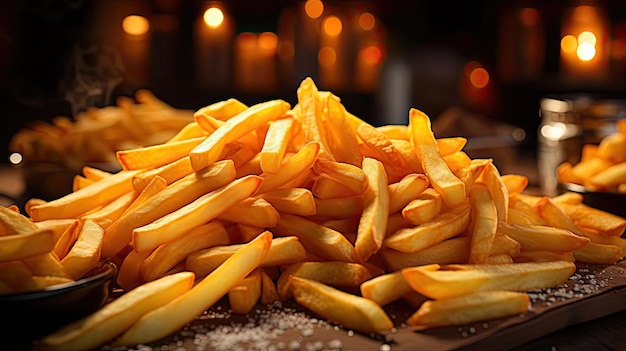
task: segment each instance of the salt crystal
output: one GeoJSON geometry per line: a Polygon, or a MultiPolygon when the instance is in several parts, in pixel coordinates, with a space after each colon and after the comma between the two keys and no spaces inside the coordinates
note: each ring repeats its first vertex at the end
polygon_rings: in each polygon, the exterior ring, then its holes
{"type": "Polygon", "coordinates": [[[330,349],[336,350],[340,350],[343,348],[343,344],[341,340],[337,339],[332,339],[334,340],[329,341],[327,345],[330,349]]]}

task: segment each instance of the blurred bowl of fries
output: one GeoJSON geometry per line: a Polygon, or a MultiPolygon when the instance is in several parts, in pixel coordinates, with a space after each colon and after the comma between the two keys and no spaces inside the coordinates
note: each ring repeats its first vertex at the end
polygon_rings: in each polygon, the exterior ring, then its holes
{"type": "Polygon", "coordinates": [[[47,287],[42,290],[10,294],[0,295],[0,309],[5,316],[10,317],[10,323],[2,328],[10,340],[2,340],[17,343],[26,343],[51,332],[70,322],[83,317],[99,309],[108,299],[112,291],[117,271],[116,265],[106,260],[101,260],[93,269],[82,278],[73,282],[53,285],[47,287]]]}
{"type": "Polygon", "coordinates": [[[150,90],[138,90],[133,98],[125,96],[118,97],[115,105],[100,107],[90,107],[72,117],[64,116],[57,116],[48,121],[34,121],[24,126],[13,135],[9,144],[9,151],[21,155],[20,167],[29,196],[42,198],[47,200],[57,198],[70,192],[73,178],[86,164],[112,172],[121,169],[116,157],[117,151],[159,144],[167,141],[186,125],[193,120],[193,111],[173,107],[159,99],[150,90]]]}
{"type": "Polygon", "coordinates": [[[626,194],[615,191],[597,191],[591,190],[579,184],[571,183],[560,183],[559,187],[561,191],[578,193],[582,195],[584,203],[589,206],[626,218],[626,198],[626,194]]]}

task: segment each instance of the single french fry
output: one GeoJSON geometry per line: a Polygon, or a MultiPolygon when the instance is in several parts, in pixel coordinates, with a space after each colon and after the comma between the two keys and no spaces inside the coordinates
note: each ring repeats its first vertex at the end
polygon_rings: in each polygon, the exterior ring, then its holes
{"type": "Polygon", "coordinates": [[[166,143],[175,142],[183,140],[206,136],[207,134],[205,130],[201,128],[197,122],[193,121],[187,124],[182,128],[174,135],[166,141],[166,143]]]}
{"type": "Polygon", "coordinates": [[[233,287],[257,267],[266,255],[270,247],[272,236],[271,232],[266,232],[254,240],[244,245],[213,272],[205,277],[188,291],[176,298],[144,315],[113,343],[115,347],[134,345],[150,342],[164,337],[181,328],[219,300],[233,287]]]}
{"type": "Polygon", "coordinates": [[[541,217],[546,223],[554,227],[560,228],[568,230],[577,235],[584,236],[584,233],[564,211],[559,205],[558,205],[549,197],[544,196],[540,198],[534,206],[541,217]]]}
{"type": "Polygon", "coordinates": [[[383,309],[377,304],[374,301],[345,292],[316,281],[292,276],[290,279],[293,286],[293,292],[296,302],[329,321],[341,325],[346,328],[365,333],[388,331],[393,327],[392,321],[383,309]]]}
{"type": "Polygon", "coordinates": [[[126,170],[151,169],[160,167],[175,161],[188,155],[190,151],[207,139],[203,136],[200,137],[138,148],[117,151],[116,155],[121,166],[126,170]]]}
{"type": "Polygon", "coordinates": [[[407,164],[411,169],[413,173],[424,174],[424,171],[422,167],[421,161],[412,144],[408,139],[390,139],[393,145],[405,160],[407,164]]]}
{"type": "Polygon", "coordinates": [[[345,184],[334,178],[325,173],[322,173],[317,176],[311,188],[313,195],[318,199],[327,199],[338,198],[351,197],[361,195],[356,193],[349,188],[345,184]]]}
{"type": "Polygon", "coordinates": [[[131,205],[137,199],[137,193],[133,190],[131,190],[97,210],[86,214],[80,217],[82,219],[89,219],[94,221],[104,228],[109,224],[118,219],[131,205]]]}
{"type": "Polygon", "coordinates": [[[474,264],[477,263],[485,263],[490,253],[494,238],[495,238],[498,224],[498,213],[496,204],[490,193],[488,186],[481,183],[475,183],[470,190],[471,214],[471,221],[470,225],[471,229],[470,237],[471,237],[468,263],[474,264]]]}
{"type": "Polygon", "coordinates": [[[468,200],[467,202],[438,215],[429,223],[408,228],[404,228],[397,231],[385,239],[384,246],[403,252],[416,252],[457,235],[464,231],[468,226],[470,219],[470,205],[468,200]]]}
{"type": "Polygon", "coordinates": [[[320,158],[325,158],[335,160],[335,158],[327,144],[327,139],[324,131],[322,119],[323,107],[321,101],[319,101],[319,91],[313,80],[307,76],[301,83],[297,90],[298,108],[293,108],[296,112],[296,117],[300,122],[302,126],[303,142],[308,143],[314,141],[320,143],[320,158]]]}
{"type": "Polygon", "coordinates": [[[564,211],[577,227],[582,228],[592,228],[602,235],[620,237],[626,229],[626,219],[581,203],[582,204],[573,205],[562,203],[557,203],[558,207],[564,211]]]}
{"type": "Polygon", "coordinates": [[[273,280],[269,275],[265,269],[261,269],[260,273],[261,275],[261,292],[260,301],[262,304],[269,305],[274,303],[280,301],[280,298],[278,294],[276,286],[273,280]]]}
{"type": "Polygon", "coordinates": [[[501,174],[501,179],[507,190],[508,194],[517,194],[521,193],[526,190],[528,185],[529,181],[528,177],[524,175],[514,174],[501,174]]]}
{"type": "Polygon", "coordinates": [[[403,297],[407,294],[413,291],[410,285],[406,281],[404,277],[400,271],[394,271],[394,272],[374,277],[364,282],[360,286],[360,292],[363,297],[373,300],[380,306],[384,306],[403,297]]]}
{"type": "Polygon", "coordinates": [[[33,206],[30,209],[31,218],[35,221],[40,221],[48,219],[74,218],[100,205],[105,204],[132,190],[132,177],[142,171],[136,170],[130,171],[121,171],[98,181],[90,186],[51,201],[33,206]]]}
{"type": "Polygon", "coordinates": [[[162,276],[180,262],[182,262],[190,253],[216,246],[226,245],[230,243],[229,236],[223,225],[217,221],[212,221],[193,229],[177,240],[167,243],[161,245],[151,252],[141,263],[140,269],[139,273],[143,281],[148,282],[156,279],[162,276]]]}
{"type": "Polygon", "coordinates": [[[146,282],[143,279],[141,272],[142,262],[150,255],[150,251],[139,252],[131,250],[124,258],[119,266],[117,277],[116,279],[117,285],[125,291],[129,291],[137,287],[146,282]]]}
{"type": "Polygon", "coordinates": [[[73,223],[64,230],[64,231],[55,241],[53,252],[61,259],[67,254],[72,246],[75,242],[78,237],[78,229],[80,225],[80,220],[73,220],[73,223]]]}
{"type": "Polygon", "coordinates": [[[11,261],[35,256],[51,252],[54,247],[54,233],[48,229],[38,229],[22,234],[8,235],[0,236],[0,262],[11,261]]]}
{"type": "Polygon", "coordinates": [[[408,126],[399,124],[388,124],[386,125],[382,125],[376,127],[379,131],[391,139],[406,140],[408,141],[408,126]]]}
{"type": "Polygon", "coordinates": [[[37,276],[58,277],[73,280],[66,268],[63,265],[58,257],[54,252],[47,253],[23,259],[23,262],[27,265],[33,276],[37,276]]]}
{"type": "Polygon", "coordinates": [[[430,221],[441,212],[443,206],[441,196],[434,188],[426,188],[403,208],[401,212],[403,218],[408,222],[414,225],[419,225],[428,223],[430,221]]]}
{"type": "Polygon", "coordinates": [[[433,300],[424,302],[415,313],[410,316],[407,320],[407,324],[412,326],[431,327],[463,325],[469,324],[474,322],[490,320],[510,316],[527,312],[530,301],[529,296],[522,292],[500,291],[482,291],[459,296],[442,299],[434,301],[433,300]]]}
{"type": "Polygon", "coordinates": [[[389,211],[389,198],[387,173],[382,163],[378,160],[364,157],[362,167],[364,172],[367,176],[369,186],[365,193],[364,204],[364,208],[362,212],[357,230],[357,236],[354,248],[357,256],[361,262],[365,262],[381,248],[385,237],[387,223],[389,211]]]}
{"type": "Polygon", "coordinates": [[[310,142],[303,146],[300,150],[290,157],[283,161],[280,167],[280,171],[277,173],[262,173],[263,183],[259,191],[259,195],[269,190],[278,188],[286,184],[291,180],[306,172],[312,168],[318,156],[320,149],[320,143],[316,142],[310,142]]]}
{"type": "Polygon", "coordinates": [[[621,247],[607,244],[601,244],[592,242],[573,252],[577,262],[582,262],[594,264],[613,264],[615,263],[624,257],[624,253],[621,247]]]}
{"type": "Polygon", "coordinates": [[[4,235],[9,235],[27,233],[32,231],[37,228],[35,224],[27,217],[4,206],[0,206],[0,237],[4,235]]]}
{"type": "Polygon", "coordinates": [[[461,137],[447,137],[443,138],[436,138],[436,142],[440,153],[443,157],[454,154],[463,150],[467,143],[467,138],[461,137]]]}
{"type": "Polygon", "coordinates": [[[269,190],[258,196],[269,202],[277,211],[281,212],[294,214],[304,216],[314,215],[316,212],[316,203],[312,193],[309,189],[303,188],[278,188],[280,189],[269,190]]]}
{"type": "Polygon", "coordinates": [[[569,205],[578,205],[583,203],[583,198],[582,194],[570,191],[568,191],[561,194],[552,197],[552,199],[555,203],[561,207],[562,204],[569,205]]]}
{"type": "MultiPolygon", "coordinates": [[[[223,263],[245,244],[234,244],[232,245],[218,246],[190,253],[186,259],[185,268],[193,272],[199,277],[205,276],[213,271],[223,263]]],[[[278,237],[273,239],[268,253],[261,262],[260,266],[264,268],[300,262],[308,258],[307,252],[300,242],[298,238],[294,236],[288,236],[286,237],[278,237]]]]}
{"type": "Polygon", "coordinates": [[[201,108],[194,112],[194,117],[198,115],[207,115],[222,121],[225,121],[233,117],[242,112],[248,108],[245,104],[234,98],[230,98],[225,100],[213,103],[207,106],[201,108]]]}
{"type": "Polygon", "coordinates": [[[325,118],[323,120],[326,122],[328,135],[328,145],[337,162],[352,164],[357,167],[361,165],[362,161],[362,156],[360,153],[356,133],[350,124],[347,117],[345,107],[340,103],[340,99],[331,93],[326,96],[326,108],[322,110],[325,118]]]}
{"type": "Polygon", "coordinates": [[[514,262],[520,263],[525,262],[539,262],[560,261],[564,261],[575,262],[575,257],[573,251],[565,251],[543,250],[523,250],[514,258],[514,262]]]}
{"type": "Polygon", "coordinates": [[[289,117],[276,120],[270,124],[260,154],[260,161],[261,169],[266,173],[274,173],[278,172],[281,163],[284,157],[291,135],[294,123],[295,123],[293,118],[289,117]]]}
{"type": "Polygon", "coordinates": [[[389,201],[389,215],[400,211],[414,199],[428,187],[429,183],[428,178],[423,174],[411,173],[402,178],[400,181],[388,185],[389,201]]]}
{"type": "Polygon", "coordinates": [[[305,249],[315,255],[334,261],[355,262],[357,258],[354,246],[340,233],[331,229],[299,216],[288,214],[281,214],[278,224],[273,230],[276,235],[285,236],[294,235],[298,237],[305,249]]]}
{"type": "Polygon", "coordinates": [[[260,299],[262,287],[261,272],[260,268],[256,268],[236,285],[229,290],[227,295],[232,313],[239,314],[245,314],[251,311],[252,309],[260,299]]]}
{"type": "Polygon", "coordinates": [[[81,220],[78,230],[78,238],[67,254],[62,258],[61,263],[65,268],[73,279],[79,279],[86,273],[93,268],[96,263],[100,260],[102,244],[104,235],[104,229],[93,220],[81,220]]]}
{"type": "Polygon", "coordinates": [[[450,170],[455,174],[460,170],[470,166],[472,161],[468,154],[463,151],[456,152],[442,157],[450,170]]]}
{"type": "Polygon", "coordinates": [[[355,194],[358,195],[362,194],[366,189],[368,185],[367,175],[365,173],[362,168],[362,163],[357,166],[348,163],[344,163],[322,159],[317,159],[314,166],[315,171],[321,174],[326,174],[331,178],[336,180],[340,183],[343,184],[355,194]]]}
{"type": "Polygon", "coordinates": [[[450,207],[458,206],[464,202],[466,198],[465,189],[465,184],[452,173],[440,154],[433,134],[430,125],[430,121],[427,115],[420,111],[415,109],[410,109],[409,124],[411,132],[411,141],[422,163],[422,167],[429,179],[431,184],[443,197],[444,202],[450,207]]]}
{"type": "Polygon", "coordinates": [[[72,187],[72,191],[76,191],[89,185],[93,184],[96,180],[86,178],[86,177],[79,175],[75,175],[73,178],[72,187]]]}
{"type": "Polygon", "coordinates": [[[194,285],[194,275],[190,272],[183,272],[166,276],[158,280],[144,284],[111,301],[95,312],[77,321],[70,323],[56,331],[44,337],[39,341],[39,345],[47,350],[67,350],[94,349],[115,338],[129,328],[145,314],[165,304],[186,292],[194,285]]]}
{"type": "Polygon", "coordinates": [[[283,116],[290,107],[288,103],[282,100],[274,100],[257,104],[245,110],[233,117],[227,120],[225,124],[207,137],[204,141],[189,152],[190,161],[194,171],[198,171],[217,161],[223,149],[227,143],[233,142],[246,134],[267,123],[283,116]]]}
{"type": "Polygon", "coordinates": [[[277,291],[282,301],[286,300],[292,296],[292,289],[290,277],[295,276],[297,277],[311,279],[335,287],[359,287],[362,283],[371,278],[371,273],[366,267],[358,263],[335,261],[326,261],[322,262],[303,262],[292,264],[283,271],[277,282],[277,291]]]}
{"type": "Polygon", "coordinates": [[[195,173],[171,184],[148,201],[143,203],[132,211],[128,211],[106,229],[102,252],[103,257],[109,258],[113,256],[125,247],[132,240],[132,231],[136,228],[147,224],[190,203],[202,195],[221,187],[233,180],[235,176],[235,170],[232,161],[222,161],[214,164],[199,178],[195,173]]]}
{"type": "Polygon", "coordinates": [[[554,261],[552,262],[540,262],[497,264],[467,265],[449,265],[447,269],[432,270],[431,268],[415,267],[402,269],[402,274],[413,289],[432,299],[441,299],[480,291],[497,290],[503,290],[523,292],[558,286],[564,282],[576,271],[575,263],[564,261],[554,261]]]}
{"type": "Polygon", "coordinates": [[[486,184],[488,190],[496,207],[497,221],[506,222],[508,218],[509,199],[508,188],[504,183],[496,166],[492,163],[488,163],[481,176],[480,182],[486,184]]]}
{"type": "Polygon", "coordinates": [[[56,243],[59,239],[68,228],[78,221],[77,219],[52,219],[50,220],[46,220],[37,222],[33,222],[38,229],[51,229],[54,233],[54,240],[56,243]]]}
{"type": "Polygon", "coordinates": [[[262,198],[251,197],[241,201],[240,203],[234,205],[216,217],[219,220],[243,224],[265,228],[272,228],[277,224],[280,214],[269,202],[262,198]]]}
{"type": "Polygon", "coordinates": [[[177,160],[159,167],[145,171],[133,177],[132,182],[134,188],[137,193],[140,193],[150,182],[155,176],[159,176],[165,180],[168,185],[192,173],[193,171],[189,157],[185,156],[177,160]]]}
{"type": "Polygon", "coordinates": [[[397,182],[405,176],[413,171],[395,147],[389,138],[368,123],[362,121],[356,129],[356,132],[360,139],[374,154],[376,159],[380,161],[384,167],[390,181],[391,182],[397,182]]]}
{"type": "Polygon", "coordinates": [[[574,251],[583,247],[589,243],[590,239],[575,234],[565,229],[550,226],[528,225],[522,225],[503,222],[498,222],[498,233],[507,235],[516,241],[520,243],[522,250],[544,250],[567,251],[574,251]]]}

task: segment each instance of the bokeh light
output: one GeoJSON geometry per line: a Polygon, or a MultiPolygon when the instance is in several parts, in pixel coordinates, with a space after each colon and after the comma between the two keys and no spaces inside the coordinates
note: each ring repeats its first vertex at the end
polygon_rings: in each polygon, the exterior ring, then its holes
{"type": "Polygon", "coordinates": [[[383,52],[378,46],[374,45],[369,45],[362,48],[360,54],[363,62],[368,65],[376,65],[382,63],[383,56],[383,52]]]}
{"type": "Polygon", "coordinates": [[[333,37],[337,36],[341,33],[342,29],[343,26],[341,21],[338,17],[334,15],[330,15],[325,18],[323,24],[323,31],[328,35],[333,37]]]}
{"type": "Polygon", "coordinates": [[[124,32],[130,35],[137,35],[137,36],[146,34],[149,30],[150,26],[148,19],[142,16],[136,15],[129,15],[124,18],[122,22],[122,28],[124,32]]]}
{"type": "Polygon", "coordinates": [[[18,165],[23,162],[23,157],[20,153],[16,152],[9,154],[9,162],[14,165],[18,165]]]}
{"type": "Polygon", "coordinates": [[[336,62],[337,57],[336,56],[336,51],[331,47],[326,46],[326,47],[321,48],[318,53],[318,61],[321,66],[328,67],[333,66],[336,62]]]}
{"type": "Polygon", "coordinates": [[[479,89],[484,88],[488,84],[490,79],[489,74],[485,68],[481,67],[476,67],[471,70],[469,74],[469,78],[470,84],[474,87],[479,89]]]}
{"type": "Polygon", "coordinates": [[[569,54],[576,52],[577,46],[578,46],[578,42],[576,38],[572,35],[566,35],[561,39],[561,43],[560,43],[562,51],[565,53],[571,53],[569,54]]]}
{"type": "Polygon", "coordinates": [[[322,14],[324,10],[324,6],[321,0],[307,0],[304,5],[304,7],[306,15],[313,19],[319,18],[322,14]]]}
{"type": "Polygon", "coordinates": [[[583,61],[588,61],[592,60],[595,56],[596,55],[596,51],[595,46],[588,42],[579,43],[576,53],[579,59],[583,61]]]}
{"type": "Polygon", "coordinates": [[[260,34],[258,40],[258,44],[261,49],[269,52],[273,52],[275,51],[277,47],[278,39],[276,34],[271,32],[265,32],[260,34]]]}
{"type": "Polygon", "coordinates": [[[581,32],[578,36],[578,43],[580,44],[584,43],[588,43],[595,47],[597,40],[595,34],[589,31],[583,31],[585,32],[581,32]]]}
{"type": "Polygon", "coordinates": [[[359,17],[358,22],[361,29],[365,31],[369,31],[373,29],[374,28],[376,24],[376,20],[373,14],[372,14],[368,12],[363,12],[359,17]]]}
{"type": "Polygon", "coordinates": [[[216,28],[218,27],[223,23],[224,19],[224,14],[222,10],[216,7],[210,7],[204,12],[203,19],[206,25],[212,28],[216,28]]]}

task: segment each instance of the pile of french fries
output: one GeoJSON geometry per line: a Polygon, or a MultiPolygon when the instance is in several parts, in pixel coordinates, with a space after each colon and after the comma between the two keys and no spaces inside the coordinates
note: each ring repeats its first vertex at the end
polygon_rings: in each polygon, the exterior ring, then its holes
{"type": "MultiPolygon", "coordinates": [[[[109,259],[119,265],[117,283],[125,293],[86,318],[71,324],[37,342],[42,349],[89,349],[108,343],[114,347],[149,343],[174,333],[223,298],[227,298],[234,313],[247,313],[258,303],[269,304],[290,299],[331,322],[362,333],[390,331],[394,325],[384,306],[403,298],[416,309],[406,323],[419,328],[458,325],[523,313],[530,307],[527,292],[562,285],[576,270],[575,262],[612,264],[624,258],[626,219],[586,206],[579,195],[572,192],[553,197],[526,195],[528,180],[524,175],[501,175],[491,159],[471,159],[463,150],[466,138],[435,138],[427,115],[411,108],[408,125],[373,126],[348,112],[338,97],[327,91],[319,91],[312,79],[304,79],[298,89],[296,106],[279,99],[248,106],[233,98],[217,102],[195,111],[193,120],[163,144],[121,150],[116,155],[123,170],[111,174],[86,166],[76,179],[74,192],[49,202],[31,198],[22,214],[10,213],[25,225],[0,239],[30,241],[37,229],[63,223],[65,229],[49,236],[46,251],[1,257],[0,270],[19,259],[28,266],[29,257],[42,257],[69,270],[66,263],[77,248],[92,260],[109,259]]],[[[54,276],[53,272],[32,270],[31,276],[54,276]]]]}
{"type": "Polygon", "coordinates": [[[565,183],[571,183],[581,185],[587,189],[593,191],[606,191],[611,192],[626,193],[626,119],[621,119],[616,122],[616,131],[608,135],[601,140],[599,144],[585,144],[582,149],[580,161],[574,165],[569,162],[564,162],[557,167],[557,176],[560,182],[565,183]]]}
{"type": "Polygon", "coordinates": [[[116,105],[101,108],[91,107],[79,113],[73,118],[62,116],[54,117],[50,122],[40,121],[33,121],[16,132],[12,137],[9,144],[9,151],[20,153],[27,163],[52,162],[78,170],[87,163],[117,163],[115,152],[120,150],[164,143],[193,119],[193,111],[174,108],[157,97],[149,90],[143,89],[136,91],[134,99],[123,96],[117,99],[116,105]]]}

